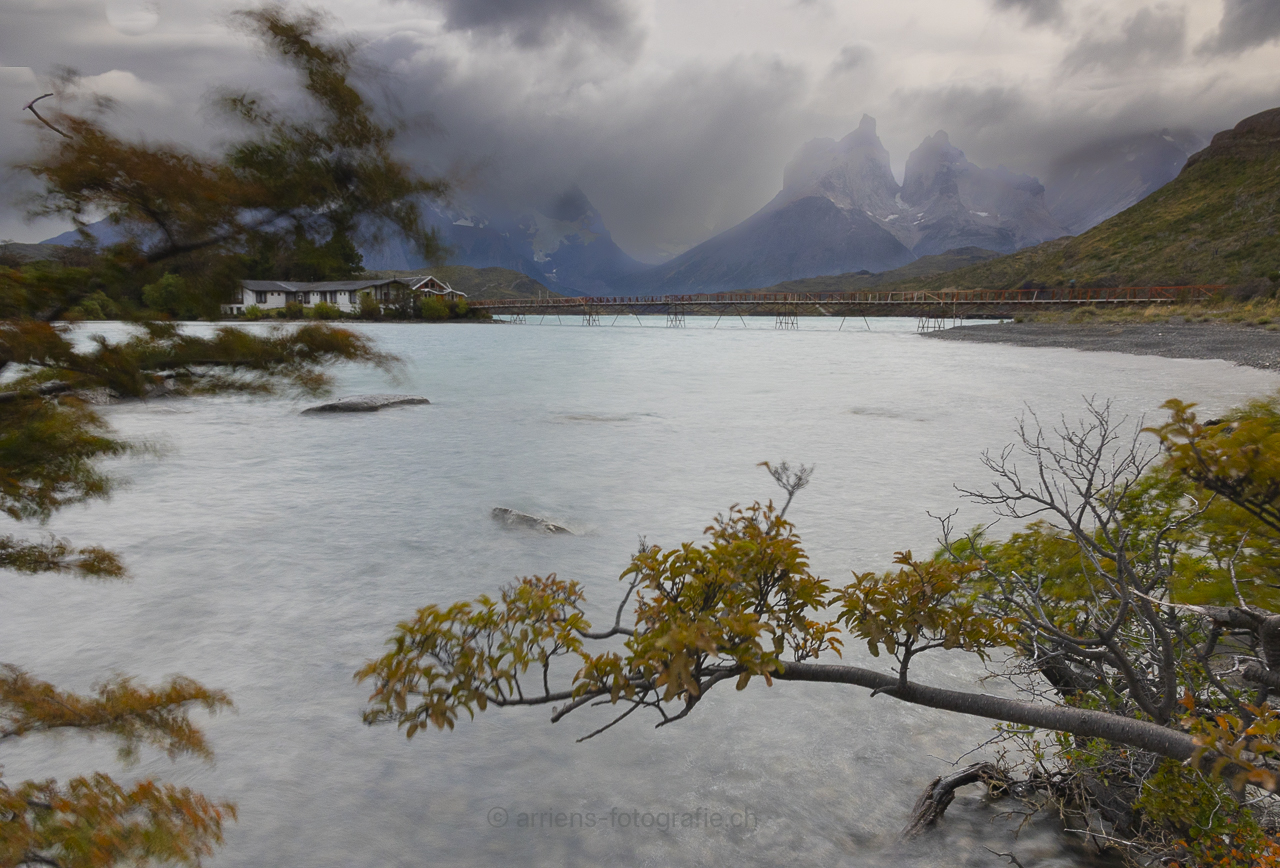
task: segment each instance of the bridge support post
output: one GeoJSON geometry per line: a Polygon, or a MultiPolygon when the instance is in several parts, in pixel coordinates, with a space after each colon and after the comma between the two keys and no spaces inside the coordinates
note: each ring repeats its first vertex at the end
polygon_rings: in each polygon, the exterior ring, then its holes
{"type": "Polygon", "coordinates": [[[684,311],[677,309],[667,311],[667,327],[686,327],[686,320],[684,311]]]}
{"type": "Polygon", "coordinates": [[[949,325],[948,323],[946,313],[938,315],[924,315],[918,318],[917,325],[917,332],[922,333],[946,329],[958,323],[953,317],[949,325]]]}
{"type": "Polygon", "coordinates": [[[593,310],[586,308],[583,312],[582,324],[588,326],[600,325],[599,317],[593,310]]]}
{"type": "Polygon", "coordinates": [[[793,312],[781,312],[776,315],[775,324],[775,329],[798,329],[798,315],[793,312]]]}
{"type": "Polygon", "coordinates": [[[508,322],[514,324],[525,324],[527,321],[526,314],[522,313],[514,313],[510,315],[508,322]]]}

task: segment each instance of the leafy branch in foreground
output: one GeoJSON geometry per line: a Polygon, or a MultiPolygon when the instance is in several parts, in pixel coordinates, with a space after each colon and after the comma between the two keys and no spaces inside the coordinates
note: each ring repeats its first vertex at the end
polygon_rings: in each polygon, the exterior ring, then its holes
{"type": "Polygon", "coordinates": [[[0,840],[0,864],[8,866],[40,865],[58,868],[96,868],[103,865],[174,863],[196,866],[222,842],[223,822],[236,818],[233,804],[215,804],[187,788],[144,781],[126,789],[104,774],[95,774],[88,778],[78,777],[61,787],[51,782],[24,782],[14,790],[0,784],[0,816],[4,825],[0,840]]]}
{"type": "MultiPolygon", "coordinates": [[[[520,579],[494,599],[426,608],[396,628],[387,652],[356,674],[373,685],[365,722],[394,723],[412,735],[423,726],[452,727],[460,711],[472,715],[491,706],[552,704],[554,722],[589,705],[615,706],[615,712],[589,739],[641,709],[657,712],[659,726],[683,719],[716,685],[805,681],[860,687],[898,700],[997,721],[1005,737],[1027,746],[1033,772],[1018,790],[1055,803],[1087,829],[1128,844],[1130,854],[1205,861],[1226,841],[1251,853],[1280,853],[1259,822],[1276,804],[1280,723],[1265,701],[1269,688],[1280,685],[1280,617],[1261,606],[1276,578],[1261,561],[1242,574],[1250,545],[1269,548],[1263,504],[1271,470],[1255,470],[1250,489],[1224,492],[1186,470],[1175,448],[1163,458],[1106,405],[1090,404],[1081,423],[1048,429],[1034,418],[1021,425],[1015,446],[984,458],[995,484],[966,495],[1027,526],[1003,542],[993,542],[982,529],[958,537],[944,518],[941,549],[927,561],[900,552],[892,572],[859,574],[840,587],[812,575],[794,528],[772,503],[732,509],[707,528],[708,540],[664,550],[643,545],[622,575],[625,590],[612,626],[596,631],[586,618],[582,587],[553,577],[520,579]],[[911,679],[915,655],[948,649],[969,651],[1000,665],[1022,692],[1021,698],[995,697],[964,684],[934,687],[911,679]],[[1169,787],[1222,794],[1221,822],[1206,825],[1170,806],[1181,803],[1169,787]],[[896,664],[890,672],[819,658],[839,655],[846,636],[865,641],[873,656],[888,653],[896,664]],[[1036,731],[1050,731],[1052,750],[1045,748],[1036,731]],[[1170,761],[1186,774],[1161,772],[1170,761]]],[[[1265,431],[1254,426],[1246,444],[1224,428],[1199,437],[1201,452],[1272,448],[1265,431]]],[[[773,474],[791,499],[807,470],[773,474]]],[[[940,815],[951,793],[933,793],[930,822],[940,815]]],[[[1170,404],[1176,424],[1190,425],[1187,409],[1170,404]]],[[[1260,411],[1243,411],[1236,432],[1260,411]]]]}
{"type": "MultiPolygon", "coordinates": [[[[275,5],[240,13],[239,21],[297,73],[310,103],[306,116],[275,110],[265,98],[244,93],[223,100],[248,133],[220,156],[122,139],[107,126],[104,101],[91,99],[89,111],[75,113],[74,75],[58,83],[55,103],[30,104],[44,135],[42,156],[23,168],[45,185],[32,204],[31,214],[70,217],[83,231],[87,220],[103,214],[126,238],[100,254],[73,250],[69,262],[0,269],[0,510],[15,522],[46,523],[60,508],[109,496],[113,483],[101,461],[141,450],[115,434],[94,406],[105,401],[160,396],[323,391],[336,364],[361,363],[390,370],[396,363],[362,334],[317,323],[256,332],[224,327],[193,335],[162,317],[213,314],[240,277],[284,277],[292,268],[344,273],[360,265],[352,237],[388,231],[403,235],[429,258],[439,249],[422,223],[416,198],[443,190],[395,158],[390,147],[398,128],[382,122],[352,83],[354,49],[349,43],[326,41],[318,13],[293,14],[275,5]],[[131,334],[117,341],[77,334],[61,319],[90,309],[135,321],[131,334]]],[[[101,773],[65,781],[0,782],[0,866],[36,865],[93,868],[115,865],[198,864],[222,842],[223,824],[235,818],[235,806],[147,780],[124,787],[101,773]]],[[[227,695],[180,676],[149,688],[121,676],[102,682],[90,696],[70,694],[15,667],[0,664],[0,745],[58,730],[112,738],[127,762],[146,746],[176,757],[212,758],[210,746],[189,717],[193,710],[216,712],[231,706],[227,695]]],[[[0,568],[19,573],[68,573],[88,578],[125,578],[124,566],[111,551],[51,537],[36,541],[0,534],[0,568]]]]}

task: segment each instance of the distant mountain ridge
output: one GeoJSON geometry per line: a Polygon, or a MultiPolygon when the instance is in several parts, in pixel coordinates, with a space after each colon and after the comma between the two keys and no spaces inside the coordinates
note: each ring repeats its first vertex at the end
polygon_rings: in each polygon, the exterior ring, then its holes
{"type": "Polygon", "coordinates": [[[893,177],[889,154],[877,136],[875,120],[865,114],[857,128],[841,140],[815,139],[801,147],[784,171],[782,190],[759,211],[740,224],[665,263],[620,281],[628,292],[647,295],[751,289],[791,280],[856,271],[882,272],[902,267],[917,258],[965,247],[977,247],[1005,253],[1066,234],[1044,205],[1045,188],[1034,178],[1004,169],[982,169],[968,160],[942,130],[927,139],[908,157],[903,185],[893,177]]]}
{"type": "MultiPolygon", "coordinates": [[[[430,225],[436,229],[448,250],[447,263],[481,268],[495,266],[518,271],[561,293],[584,295],[607,294],[617,280],[648,267],[623,252],[613,240],[600,214],[576,184],[540,208],[511,209],[460,196],[452,202],[428,204],[426,209],[430,225]]],[[[395,241],[362,248],[366,270],[413,270],[426,264],[416,252],[404,242],[395,241]]]]}

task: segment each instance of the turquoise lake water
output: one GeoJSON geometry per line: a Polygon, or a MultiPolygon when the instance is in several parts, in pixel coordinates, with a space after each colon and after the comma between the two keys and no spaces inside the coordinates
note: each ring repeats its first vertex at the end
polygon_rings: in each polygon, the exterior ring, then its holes
{"type": "MultiPolygon", "coordinates": [[[[1112,399],[1120,413],[1156,420],[1167,397],[1199,401],[1212,413],[1280,387],[1280,376],[1225,363],[932,341],[914,334],[914,320],[803,321],[800,331],[774,331],[771,319],[667,329],[659,319],[596,328],[565,325],[358,325],[404,361],[397,383],[370,369],[339,369],[335,395],[392,391],[429,396],[433,404],[352,415],[299,415],[309,401],[231,397],[121,405],[105,412],[121,433],[160,445],[164,455],[121,462],[114,469],[131,482],[110,501],[70,510],[47,530],[118,550],[133,572],[128,585],[7,576],[0,590],[0,657],[64,686],[86,688],[105,672],[133,673],[152,680],[177,671],[230,691],[238,710],[207,722],[217,764],[147,758],[129,773],[159,776],[238,803],[241,817],[211,865],[313,868],[451,865],[1005,865],[987,849],[1015,853],[1026,867],[1081,864],[1088,857],[1046,821],[1014,834],[974,789],[957,800],[938,832],[906,847],[895,838],[922,786],[991,734],[989,725],[834,686],[784,685],[712,692],[688,720],[660,730],[639,714],[594,741],[574,742],[607,718],[580,713],[552,726],[547,708],[488,712],[450,732],[422,732],[410,743],[392,728],[366,728],[359,717],[367,691],[351,675],[417,606],[473,598],[521,575],[554,573],[584,583],[593,614],[603,623],[617,603],[618,577],[641,535],[663,546],[697,538],[717,511],[777,493],[759,461],[816,464],[815,476],[791,510],[817,572],[831,579],[888,566],[895,549],[931,550],[937,527],[929,516],[959,507],[961,528],[990,518],[953,489],[982,485],[981,451],[1005,445],[1026,407],[1050,421],[1078,415],[1087,396],[1112,399]],[[488,516],[498,505],[542,516],[573,529],[573,537],[506,529],[488,516]],[[660,828],[659,815],[740,817],[735,827],[660,828]],[[532,818],[557,812],[584,818],[571,829],[532,818]],[[619,820],[647,815],[655,822],[637,827],[619,820]]],[[[3,759],[8,780],[118,769],[111,747],[68,737],[7,747],[3,759]]],[[[983,670],[963,655],[917,663],[923,682],[976,684],[983,670]]],[[[121,326],[83,326],[117,336],[121,326]]],[[[847,659],[870,660],[852,646],[847,659]]]]}

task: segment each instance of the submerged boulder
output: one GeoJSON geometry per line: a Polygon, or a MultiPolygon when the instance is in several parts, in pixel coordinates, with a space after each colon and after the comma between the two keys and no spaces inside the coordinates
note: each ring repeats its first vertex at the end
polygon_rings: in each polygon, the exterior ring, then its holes
{"type": "Polygon", "coordinates": [[[508,527],[524,527],[552,534],[573,534],[569,529],[541,518],[503,507],[496,507],[491,511],[491,516],[508,527]]]}
{"type": "Polygon", "coordinates": [[[372,395],[357,395],[345,397],[332,402],[310,407],[301,412],[306,413],[339,412],[374,412],[387,407],[406,405],[429,404],[428,398],[419,396],[388,394],[374,394],[372,395]]]}

